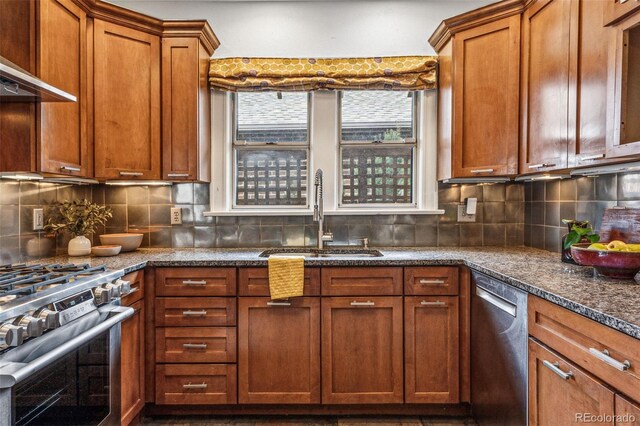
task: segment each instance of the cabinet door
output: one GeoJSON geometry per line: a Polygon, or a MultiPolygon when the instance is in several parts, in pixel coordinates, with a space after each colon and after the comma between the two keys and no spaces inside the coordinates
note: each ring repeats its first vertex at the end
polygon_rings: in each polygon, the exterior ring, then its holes
{"type": "Polygon", "coordinates": [[[611,117],[607,143],[607,156],[614,157],[620,157],[634,155],[640,155],[640,122],[638,118],[640,111],[640,14],[636,14],[622,22],[614,28],[616,41],[611,44],[612,59],[609,65],[611,83],[609,87],[609,112],[611,117]]]}
{"type": "Polygon", "coordinates": [[[39,169],[43,172],[76,176],[91,176],[89,164],[89,150],[87,124],[87,89],[88,85],[87,60],[87,20],[86,13],[70,0],[44,0],[39,2],[39,43],[38,47],[39,57],[38,64],[40,78],[49,83],[76,96],[78,102],[52,102],[40,104],[39,169]]]}
{"type": "Polygon", "coordinates": [[[577,5],[576,0],[538,0],[524,12],[522,26],[523,42],[521,90],[521,111],[522,127],[520,157],[520,173],[527,173],[567,168],[568,140],[574,136],[575,123],[569,123],[570,99],[575,99],[575,84],[570,83],[571,78],[575,79],[575,51],[570,42],[570,34],[577,29],[577,13],[571,13],[577,5]]]}
{"type": "Polygon", "coordinates": [[[469,30],[456,34],[454,40],[454,132],[453,151],[454,177],[469,177],[517,174],[518,170],[519,95],[520,33],[520,16],[512,16],[469,30]]]}
{"type": "Polygon", "coordinates": [[[582,166],[595,165],[606,160],[607,100],[607,82],[609,49],[615,30],[602,26],[602,18],[607,2],[599,1],[581,0],[579,4],[579,35],[577,43],[579,67],[577,71],[577,82],[576,139],[570,142],[569,156],[570,166],[582,166]]]}
{"type": "Polygon", "coordinates": [[[160,48],[159,37],[104,21],[95,20],[94,32],[95,56],[95,98],[94,102],[95,114],[95,174],[97,178],[108,179],[160,179],[160,48]]]}
{"type": "Polygon", "coordinates": [[[433,297],[407,297],[404,302],[405,346],[405,402],[410,403],[459,403],[459,306],[457,297],[433,297]]]}
{"type": "Polygon", "coordinates": [[[240,297],[238,303],[238,399],[240,403],[276,404],[320,403],[320,299],[312,297],[295,298],[289,301],[272,301],[267,297],[240,297]]]}
{"type": "Polygon", "coordinates": [[[134,315],[122,323],[121,330],[121,377],[123,378],[121,388],[121,422],[124,426],[130,424],[140,412],[144,406],[145,396],[145,364],[144,313],[144,301],[141,300],[130,306],[135,310],[134,315]]]}
{"type": "Polygon", "coordinates": [[[566,425],[584,422],[584,418],[580,418],[581,415],[600,416],[612,416],[614,412],[614,393],[602,383],[555,353],[543,346],[533,339],[529,339],[529,425],[566,425]]]}
{"type": "Polygon", "coordinates": [[[620,395],[615,395],[615,413],[616,417],[615,424],[617,426],[628,426],[637,425],[640,420],[640,405],[629,400],[625,398],[620,395]]]}
{"type": "Polygon", "coordinates": [[[167,38],[162,40],[162,78],[163,174],[165,180],[197,180],[210,181],[208,150],[210,139],[210,98],[207,82],[208,61],[209,57],[197,38],[167,38]]]}
{"type": "Polygon", "coordinates": [[[402,297],[331,297],[322,299],[322,402],[330,404],[403,403],[403,372],[402,297]]]}

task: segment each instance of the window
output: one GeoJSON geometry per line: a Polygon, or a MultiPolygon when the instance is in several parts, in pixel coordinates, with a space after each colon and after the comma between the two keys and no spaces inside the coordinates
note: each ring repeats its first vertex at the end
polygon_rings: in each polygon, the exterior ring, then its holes
{"type": "Polygon", "coordinates": [[[210,186],[211,210],[207,215],[311,215],[314,193],[311,179],[318,167],[324,171],[324,214],[425,214],[442,213],[437,207],[436,152],[436,92],[320,91],[305,93],[246,92],[236,93],[212,91],[212,182],[210,186]]]}
{"type": "Polygon", "coordinates": [[[352,91],[342,93],[340,97],[340,151],[341,173],[341,205],[374,204],[401,205],[410,205],[414,203],[413,178],[414,174],[416,141],[415,132],[417,94],[413,92],[379,91],[352,91]]]}
{"type": "Polygon", "coordinates": [[[250,92],[252,93],[236,93],[235,100],[233,151],[234,165],[234,205],[246,207],[253,206],[307,206],[308,163],[309,157],[309,94],[303,93],[250,92]]]}

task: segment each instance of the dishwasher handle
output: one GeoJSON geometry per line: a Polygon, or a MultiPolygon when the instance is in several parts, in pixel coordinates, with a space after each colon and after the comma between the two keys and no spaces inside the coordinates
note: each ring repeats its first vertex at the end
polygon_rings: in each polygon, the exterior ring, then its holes
{"type": "Polygon", "coordinates": [[[514,317],[518,316],[517,315],[517,306],[504,298],[497,295],[478,286],[476,286],[476,295],[482,299],[496,307],[506,313],[514,317]]]}

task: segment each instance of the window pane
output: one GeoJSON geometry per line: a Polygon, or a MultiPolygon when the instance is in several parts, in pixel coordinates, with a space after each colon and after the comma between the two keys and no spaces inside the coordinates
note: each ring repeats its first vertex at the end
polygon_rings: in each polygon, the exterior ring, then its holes
{"type": "Polygon", "coordinates": [[[287,150],[252,150],[236,150],[236,206],[266,205],[305,206],[307,202],[307,149],[287,150]]]}
{"type": "Polygon", "coordinates": [[[396,141],[414,137],[413,132],[413,124],[414,92],[378,91],[344,91],[341,97],[341,133],[342,141],[396,141]]]}
{"type": "Polygon", "coordinates": [[[375,146],[359,147],[349,146],[342,148],[342,204],[391,203],[397,203],[401,204],[412,203],[413,159],[413,147],[391,147],[375,146]]]}
{"type": "Polygon", "coordinates": [[[240,141],[266,143],[271,142],[306,142],[308,127],[308,94],[300,92],[287,92],[279,94],[275,92],[242,92],[236,94],[237,109],[236,122],[236,140],[240,141]],[[277,98],[280,94],[281,99],[277,98]]]}

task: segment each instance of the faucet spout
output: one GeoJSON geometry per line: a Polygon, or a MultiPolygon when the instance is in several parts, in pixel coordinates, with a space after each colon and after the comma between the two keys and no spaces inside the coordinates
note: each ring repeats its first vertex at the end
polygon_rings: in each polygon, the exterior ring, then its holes
{"type": "Polygon", "coordinates": [[[317,245],[318,249],[322,249],[325,241],[328,242],[333,241],[333,234],[324,232],[323,196],[323,173],[322,169],[318,169],[315,174],[314,184],[315,188],[315,197],[313,211],[313,221],[318,224],[318,239],[317,245]]]}

